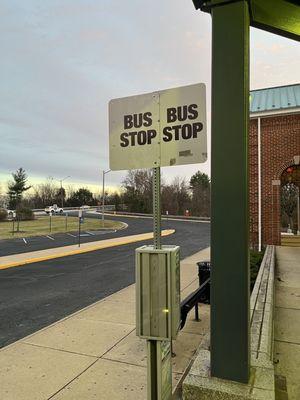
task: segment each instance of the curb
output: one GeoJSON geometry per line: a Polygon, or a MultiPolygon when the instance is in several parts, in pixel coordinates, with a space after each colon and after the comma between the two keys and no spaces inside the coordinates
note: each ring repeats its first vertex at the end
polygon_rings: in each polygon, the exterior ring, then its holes
{"type": "MultiPolygon", "coordinates": [[[[119,242],[113,242],[101,243],[96,246],[92,246],[85,248],[80,248],[76,250],[72,250],[63,252],[62,253],[52,254],[34,258],[31,258],[14,262],[4,264],[0,264],[0,270],[16,267],[48,260],[70,256],[94,251],[124,245],[141,241],[145,240],[149,240],[153,238],[153,232],[150,233],[142,234],[141,233],[142,237],[138,237],[138,235],[132,235],[136,237],[127,237],[127,239],[119,242]],[[148,235],[150,237],[144,237],[148,235]]],[[[167,236],[173,234],[175,231],[175,229],[168,229],[170,230],[165,230],[161,232],[161,236],[167,236]]]]}

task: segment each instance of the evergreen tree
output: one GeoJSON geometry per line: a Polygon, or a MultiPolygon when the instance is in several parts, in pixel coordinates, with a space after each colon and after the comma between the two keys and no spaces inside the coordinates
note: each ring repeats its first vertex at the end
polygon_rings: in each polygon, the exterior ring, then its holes
{"type": "Polygon", "coordinates": [[[96,202],[95,201],[93,197],[93,193],[89,190],[85,188],[80,188],[71,195],[68,200],[68,205],[72,206],[79,207],[83,205],[92,205],[96,202]]]}
{"type": "Polygon", "coordinates": [[[194,215],[206,217],[210,216],[210,179],[208,175],[199,171],[191,177],[190,182],[190,188],[192,191],[192,211],[194,215]]]}
{"type": "Polygon", "coordinates": [[[10,209],[17,209],[20,205],[21,204],[22,198],[23,193],[31,188],[31,186],[27,186],[27,175],[24,169],[23,168],[19,168],[15,173],[12,173],[13,179],[13,181],[9,182],[8,186],[9,206],[10,209]]]}
{"type": "Polygon", "coordinates": [[[190,181],[190,185],[191,189],[193,189],[200,186],[203,189],[208,189],[210,186],[210,179],[208,175],[199,171],[198,171],[191,177],[190,181]]]}

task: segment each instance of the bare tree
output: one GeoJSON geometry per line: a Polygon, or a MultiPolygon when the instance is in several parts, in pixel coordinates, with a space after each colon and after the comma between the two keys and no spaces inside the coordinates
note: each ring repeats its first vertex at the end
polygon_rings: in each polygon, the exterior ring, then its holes
{"type": "Polygon", "coordinates": [[[130,170],[122,183],[123,191],[122,200],[126,205],[129,211],[137,212],[150,213],[152,212],[152,174],[150,170],[130,170]]]}
{"type": "Polygon", "coordinates": [[[162,209],[164,213],[167,211],[171,214],[176,215],[181,215],[185,213],[185,210],[190,210],[191,206],[191,199],[188,186],[185,179],[179,177],[175,177],[171,183],[172,184],[163,184],[162,189],[162,209]]]}
{"type": "Polygon", "coordinates": [[[35,208],[41,208],[45,207],[54,203],[57,195],[57,190],[58,190],[54,182],[52,177],[48,177],[45,183],[42,183],[34,186],[34,193],[32,197],[32,201],[34,205],[35,208]]]}
{"type": "Polygon", "coordinates": [[[289,220],[290,229],[294,230],[293,229],[293,215],[296,209],[297,205],[298,188],[297,187],[294,183],[288,183],[281,187],[281,204],[282,212],[284,212],[287,216],[289,220]]]}

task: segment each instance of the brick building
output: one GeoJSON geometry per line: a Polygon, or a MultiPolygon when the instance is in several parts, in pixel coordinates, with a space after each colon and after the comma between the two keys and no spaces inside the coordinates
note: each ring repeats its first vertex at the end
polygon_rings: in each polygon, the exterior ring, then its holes
{"type": "Polygon", "coordinates": [[[249,158],[250,172],[249,178],[250,230],[250,239],[252,247],[259,248],[267,244],[281,244],[281,206],[280,202],[282,186],[288,180],[300,188],[300,84],[251,91],[250,102],[249,149],[249,158]]]}

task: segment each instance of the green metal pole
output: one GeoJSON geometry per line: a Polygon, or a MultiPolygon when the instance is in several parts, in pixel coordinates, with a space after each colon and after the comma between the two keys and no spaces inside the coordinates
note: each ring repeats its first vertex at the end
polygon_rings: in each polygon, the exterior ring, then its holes
{"type": "MultiPolygon", "coordinates": [[[[152,168],[152,180],[153,202],[153,243],[155,249],[161,249],[161,225],[160,188],[161,184],[160,173],[160,167],[152,168]]],[[[154,340],[147,340],[147,386],[148,384],[147,394],[148,400],[158,400],[158,379],[157,356],[157,351],[158,341],[154,340]]]]}
{"type": "Polygon", "coordinates": [[[212,8],[212,166],[212,212],[211,235],[212,286],[211,297],[211,376],[242,382],[249,382],[249,299],[248,200],[248,163],[247,159],[249,104],[249,13],[247,1],[241,1],[224,3],[212,8]]]}

